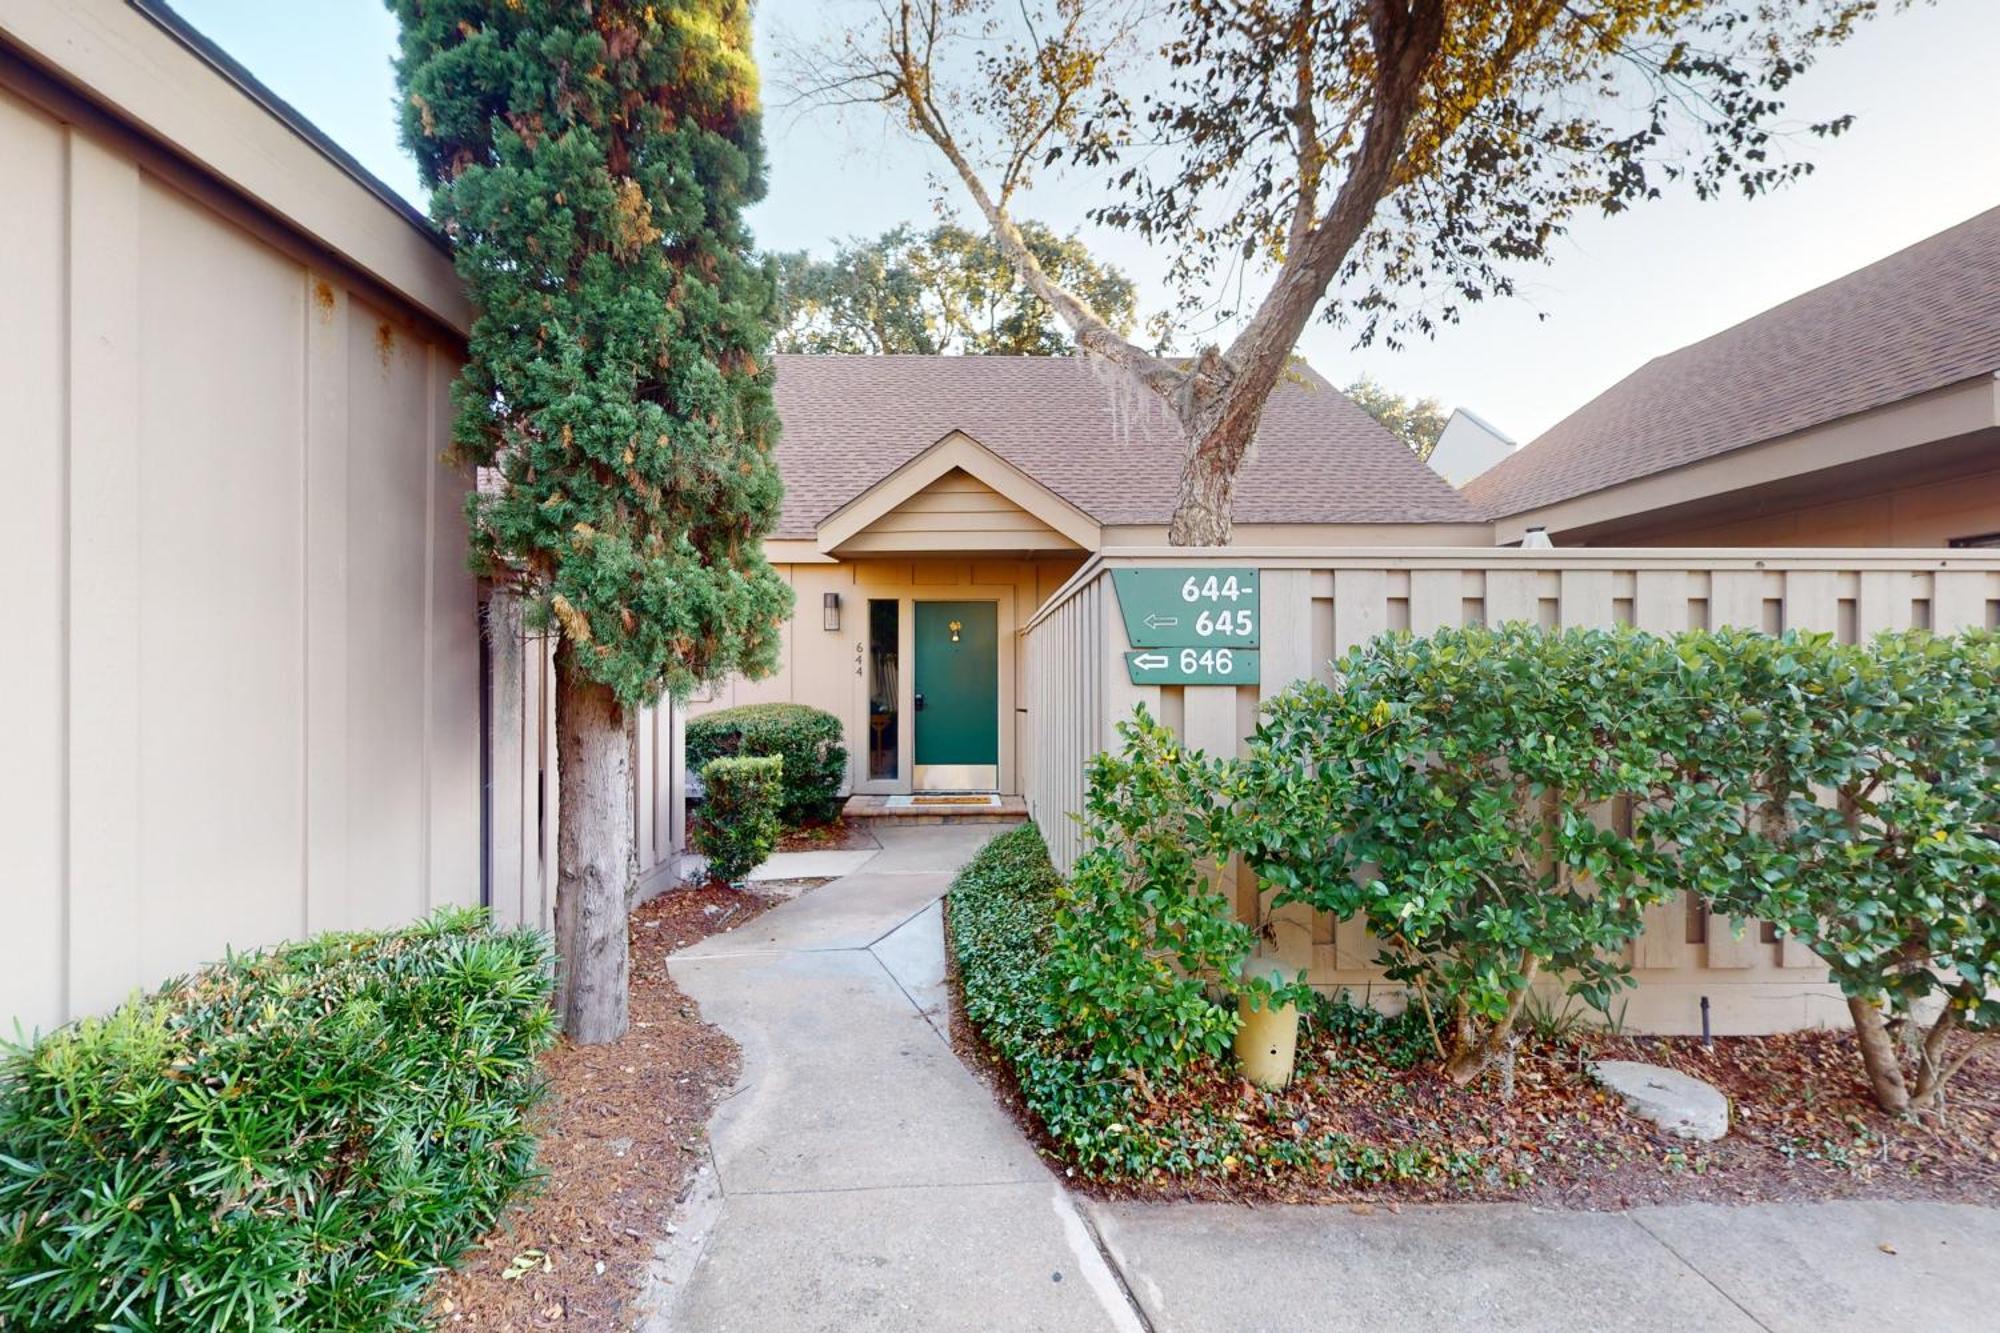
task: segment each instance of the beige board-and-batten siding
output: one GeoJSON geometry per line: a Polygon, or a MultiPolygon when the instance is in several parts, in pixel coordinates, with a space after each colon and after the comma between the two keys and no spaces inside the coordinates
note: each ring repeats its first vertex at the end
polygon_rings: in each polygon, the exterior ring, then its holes
{"type": "MultiPolygon", "coordinates": [[[[1329,681],[1334,658],[1382,632],[1517,621],[1556,627],[1631,625],[1657,632],[1730,625],[1774,632],[1789,628],[1821,630],[1855,643],[1884,630],[1925,627],[1941,631],[2000,624],[2000,553],[1894,550],[1776,551],[1425,549],[1421,550],[1155,549],[1095,557],[1043,606],[1026,628],[1028,722],[1036,737],[1024,784],[1028,804],[1059,868],[1070,868],[1084,845],[1074,814],[1083,807],[1084,766],[1090,754],[1117,746],[1115,726],[1142,703],[1193,747],[1212,754],[1240,754],[1262,700],[1309,676],[1329,681]],[[1256,686],[1134,686],[1123,658],[1129,646],[1109,572],[1116,567],[1256,567],[1261,584],[1261,683],[1256,686]]],[[[1754,925],[1738,936],[1725,921],[1679,899],[1650,909],[1647,932],[1633,947],[1637,989],[1626,994],[1624,1020],[1639,1031],[1699,1031],[1701,997],[1708,996],[1716,1032],[1752,1033],[1844,1020],[1845,1011],[1819,962],[1796,942],[1769,938],[1754,925]]],[[[1276,945],[1316,986],[1385,998],[1373,943],[1359,921],[1338,921],[1297,906],[1281,911],[1276,945]]],[[[1239,911],[1255,909],[1255,884],[1233,875],[1239,911]]]]}
{"type": "MultiPolygon", "coordinates": [[[[0,646],[0,896],[12,951],[0,976],[0,1031],[49,1029],[224,954],[328,929],[392,927],[444,905],[479,903],[482,878],[480,589],[466,568],[465,471],[443,462],[468,307],[440,239],[268,111],[145,12],[115,0],[0,7],[0,163],[5,165],[9,228],[0,252],[0,468],[10,488],[0,553],[16,584],[0,646]]],[[[494,652],[496,719],[515,701],[511,733],[497,734],[490,837],[496,916],[545,924],[553,897],[554,770],[538,746],[553,724],[545,644],[529,652],[494,652]]],[[[640,724],[639,760],[649,791],[641,854],[656,868],[679,842],[673,717],[649,710],[640,724]]]]}
{"type": "Polygon", "coordinates": [[[253,231],[127,151],[0,89],[0,159],[8,163],[9,239],[0,249],[0,382],[10,514],[0,544],[17,584],[0,662],[0,835],[11,958],[0,974],[0,1023],[46,1028],[238,948],[329,929],[397,924],[445,903],[477,902],[481,883],[477,585],[464,569],[463,474],[442,464],[457,356],[438,330],[340,273],[253,231]]]}

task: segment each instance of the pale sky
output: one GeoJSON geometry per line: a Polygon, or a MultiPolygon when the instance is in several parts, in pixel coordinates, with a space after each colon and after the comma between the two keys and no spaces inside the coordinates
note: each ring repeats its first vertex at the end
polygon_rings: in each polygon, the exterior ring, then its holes
{"type": "MultiPolygon", "coordinates": [[[[1675,196],[1610,220],[1585,219],[1557,249],[1553,264],[1521,273],[1522,296],[1473,308],[1462,323],[1402,349],[1354,351],[1343,332],[1315,324],[1300,346],[1313,365],[1338,383],[1364,371],[1394,389],[1468,407],[1525,443],[1649,358],[1711,333],[2000,203],[2000,0],[1940,0],[1933,6],[1885,15],[1793,85],[1788,101],[1802,123],[1849,111],[1858,118],[1847,136],[1802,149],[1819,167],[1806,181],[1762,200],[1703,203],[1675,196]]],[[[176,9],[384,180],[422,205],[423,193],[396,139],[393,78],[394,21],[379,0],[174,0],[176,9]]],[[[770,194],[751,216],[759,244],[776,249],[828,249],[830,241],[932,219],[932,150],[862,114],[839,121],[772,108],[768,121],[770,194]]],[[[1168,303],[1160,281],[1167,259],[1128,235],[1090,228],[1082,216],[1093,200],[1081,180],[1040,186],[1021,211],[1065,230],[1078,226],[1093,249],[1137,278],[1148,311],[1168,303]]],[[[839,13],[839,0],[761,0],[756,15],[761,54],[782,27],[814,32],[839,13]]]]}

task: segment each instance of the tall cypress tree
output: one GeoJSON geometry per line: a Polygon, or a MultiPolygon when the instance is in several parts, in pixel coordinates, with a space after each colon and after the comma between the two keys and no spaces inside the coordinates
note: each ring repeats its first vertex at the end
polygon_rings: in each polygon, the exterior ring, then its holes
{"type": "Polygon", "coordinates": [[[528,621],[555,628],[560,799],[557,919],[562,1018],[576,1041],[612,1041],[627,1028],[626,906],[637,868],[628,724],[633,709],[729,672],[768,673],[792,596],[760,552],[781,498],[771,452],[777,429],[766,354],[772,301],[769,281],[751,261],[742,212],[763,190],[759,103],[746,0],[388,0],[403,25],[398,71],[405,142],[416,156],[475,310],[467,364],[455,388],[454,450],[500,479],[469,501],[474,570],[520,595],[528,621]]]}

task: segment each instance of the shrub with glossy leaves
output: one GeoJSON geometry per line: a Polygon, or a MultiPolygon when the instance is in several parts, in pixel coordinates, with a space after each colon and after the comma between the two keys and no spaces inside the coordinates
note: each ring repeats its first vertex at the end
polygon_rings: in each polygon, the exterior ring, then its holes
{"type": "Polygon", "coordinates": [[[698,772],[712,759],[736,755],[781,757],[784,762],[784,782],[780,818],[789,827],[829,821],[838,815],[848,756],[840,721],[829,712],[791,702],[744,705],[705,714],[689,720],[686,733],[687,763],[698,772]]]}
{"type": "Polygon", "coordinates": [[[1926,1109],[1936,1104],[1973,1044],[1952,1051],[1954,1033],[2000,1030],[2000,639],[2000,637],[1984,631],[1946,638],[1919,632],[1881,637],[1869,646],[1842,646],[1819,634],[1693,636],[1679,647],[1684,673],[1706,702],[1703,749],[1724,759],[1729,798],[1683,855],[1688,870],[1721,912],[1773,922],[1817,953],[1847,997],[1872,1089],[1885,1110],[1926,1109]],[[1893,1025],[1907,1028],[1912,1068],[1907,1072],[1890,1034],[1893,1025]]]}
{"type": "Polygon", "coordinates": [[[1238,843],[1262,881],[1278,889],[1277,902],[1301,901],[1337,916],[1364,915],[1390,978],[1406,983],[1433,1023],[1453,1077],[1466,1082],[1503,1053],[1538,976],[1562,973],[1571,992],[1600,1007],[1629,979],[1621,955],[1643,928],[1643,909],[1676,891],[1649,801],[1691,808],[1670,798],[1686,784],[1668,751],[1671,684],[1654,668],[1660,641],[1627,631],[1573,630],[1554,634],[1520,625],[1378,637],[1336,663],[1339,687],[1302,682],[1268,704],[1242,768],[1238,843]]]}
{"type": "Polygon", "coordinates": [[[42,1330],[420,1329],[424,1286],[486,1229],[532,1174],[528,1112],[542,1094],[536,1058],[553,1040],[551,951],[538,932],[486,930],[477,912],[448,911],[405,931],[326,935],[266,952],[234,956],[116,1009],[8,1050],[0,1061],[0,1327],[42,1330]]]}
{"type": "Polygon", "coordinates": [[[701,770],[706,795],[693,831],[694,848],[707,859],[712,878],[735,884],[770,856],[779,839],[784,762],[780,757],[746,757],[712,759],[701,770]]]}
{"type": "MultiPolygon", "coordinates": [[[[1079,1029],[1061,1014],[1067,1000],[1065,965],[1058,963],[1058,917],[1075,906],[1050,862],[1038,830],[1029,825],[994,838],[961,870],[948,896],[948,940],[956,962],[966,1017],[1015,1079],[1025,1104],[1073,1170],[1087,1178],[1199,1177],[1224,1180],[1243,1172],[1268,1177],[1303,1168],[1323,1176],[1358,1182],[1401,1179],[1436,1180],[1463,1173],[1465,1163],[1419,1149],[1385,1147],[1314,1129],[1272,1134],[1245,1122],[1236,1095],[1241,1087],[1224,1064],[1206,1054],[1182,1054],[1171,1069],[1157,1069],[1149,1086],[1079,1040],[1079,1029]]],[[[1334,1011],[1314,1003],[1314,1013],[1334,1011]]]]}
{"type": "Polygon", "coordinates": [[[1086,846],[1061,897],[1051,947],[1052,1022],[1073,1044],[1087,1051],[1093,1069],[1148,1077],[1227,1052],[1238,1023],[1234,1003],[1218,1004],[1210,993],[1254,993],[1257,1003],[1284,1002],[1264,977],[1242,980],[1238,969],[1258,943],[1254,928],[1238,919],[1213,870],[1230,856],[1234,815],[1229,791],[1231,766],[1185,750],[1176,736],[1142,710],[1119,726],[1123,752],[1098,754],[1089,761],[1084,816],[1086,846]]]}

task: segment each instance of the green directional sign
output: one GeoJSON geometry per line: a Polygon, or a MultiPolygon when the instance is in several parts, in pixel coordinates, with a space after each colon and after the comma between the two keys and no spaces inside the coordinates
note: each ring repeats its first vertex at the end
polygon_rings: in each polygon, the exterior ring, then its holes
{"type": "Polygon", "coordinates": [[[1257,648],[1261,629],[1258,575],[1254,568],[1114,568],[1112,576],[1129,642],[1134,648],[1171,647],[1257,648]]]}
{"type": "Polygon", "coordinates": [[[1125,657],[1131,683],[1142,685],[1243,685],[1259,683],[1260,655],[1257,649],[1188,646],[1177,648],[1153,648],[1128,651],[1125,657]]]}

